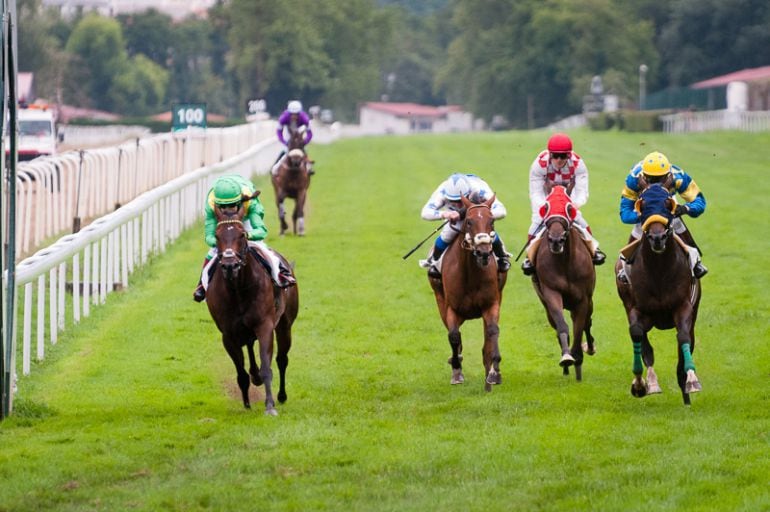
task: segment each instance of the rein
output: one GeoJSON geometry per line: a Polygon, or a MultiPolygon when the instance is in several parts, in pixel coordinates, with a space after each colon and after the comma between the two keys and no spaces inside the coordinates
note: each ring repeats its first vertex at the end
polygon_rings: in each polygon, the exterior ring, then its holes
{"type": "MultiPolygon", "coordinates": [[[[244,264],[245,256],[246,251],[248,247],[248,243],[244,248],[244,250],[237,254],[233,249],[229,248],[222,252],[217,255],[220,260],[223,258],[237,258],[239,267],[244,264]]],[[[225,219],[217,223],[217,228],[224,225],[244,225],[243,221],[239,219],[225,219]]]]}

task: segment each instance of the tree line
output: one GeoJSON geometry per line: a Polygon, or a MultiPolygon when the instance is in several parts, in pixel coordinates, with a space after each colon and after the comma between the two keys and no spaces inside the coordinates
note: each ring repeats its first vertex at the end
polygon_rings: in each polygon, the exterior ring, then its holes
{"type": "Polygon", "coordinates": [[[427,104],[459,104],[486,121],[501,115],[514,127],[534,127],[579,112],[593,76],[601,76],[605,93],[618,95],[623,104],[634,105],[638,101],[640,65],[646,66],[645,80],[648,92],[683,85],[740,69],[770,64],[770,3],[765,0],[437,0],[343,0],[332,2],[313,0],[219,0],[204,19],[190,17],[179,22],[156,10],[108,17],[82,11],[69,18],[41,4],[42,0],[17,0],[19,70],[35,72],[38,95],[57,102],[106,110],[129,116],[141,116],[165,111],[174,102],[207,102],[209,111],[241,118],[250,99],[264,98],[271,113],[277,114],[291,98],[333,109],[338,118],[353,122],[359,104],[366,101],[408,101],[427,104]]]}

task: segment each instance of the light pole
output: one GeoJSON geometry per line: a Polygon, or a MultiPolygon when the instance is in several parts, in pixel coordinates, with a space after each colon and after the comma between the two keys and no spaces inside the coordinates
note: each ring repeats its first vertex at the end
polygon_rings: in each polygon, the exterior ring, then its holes
{"type": "Polygon", "coordinates": [[[642,63],[639,67],[639,110],[643,110],[645,106],[646,86],[646,74],[648,70],[648,66],[642,63]]]}

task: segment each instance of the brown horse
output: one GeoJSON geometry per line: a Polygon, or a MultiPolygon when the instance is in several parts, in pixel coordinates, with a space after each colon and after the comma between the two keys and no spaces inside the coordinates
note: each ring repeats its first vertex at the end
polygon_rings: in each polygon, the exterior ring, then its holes
{"type": "Polygon", "coordinates": [[[501,383],[499,364],[501,359],[498,342],[499,332],[498,324],[502,295],[507,273],[497,273],[497,263],[492,251],[492,243],[495,237],[491,205],[496,200],[494,196],[484,203],[474,204],[463,196],[462,201],[466,211],[461,231],[444,254],[442,265],[442,278],[429,277],[441,317],[448,331],[448,338],[452,353],[449,362],[453,368],[451,384],[459,384],[465,381],[462,371],[462,343],[460,329],[465,320],[482,317],[484,324],[483,362],[485,370],[485,389],[490,392],[492,385],[501,383]]]}
{"type": "MultiPolygon", "coordinates": [[[[632,255],[627,256],[626,271],[628,284],[616,279],[618,293],[626,310],[634,352],[633,365],[634,377],[631,388],[632,395],[638,397],[661,392],[654,369],[654,353],[647,334],[653,327],[661,330],[676,329],[678,346],[677,380],[682,393],[684,404],[690,405],[690,393],[701,391],[692,356],[695,346],[695,325],[701,294],[700,281],[692,275],[688,255],[675,238],[670,223],[674,204],[667,191],[658,184],[653,184],[641,194],[637,208],[642,212],[643,234],[632,255]],[[647,380],[642,378],[643,364],[647,367],[647,380]],[[664,200],[653,201],[652,191],[664,200]]],[[[620,258],[616,264],[616,275],[624,263],[620,258]]]]}
{"type": "Polygon", "coordinates": [[[532,277],[533,286],[546,311],[549,323],[556,331],[561,353],[560,365],[564,375],[568,375],[570,366],[574,364],[576,380],[582,381],[583,349],[591,356],[595,353],[593,336],[590,331],[592,325],[593,299],[596,277],[591,253],[577,228],[573,223],[577,210],[570,201],[565,188],[557,185],[546,199],[547,212],[544,216],[545,232],[534,254],[535,273],[532,277]],[[569,339],[569,328],[563,313],[564,308],[570,312],[573,326],[573,337],[571,349],[569,339]],[[585,332],[586,344],[581,343],[585,332]]]}
{"type": "MultiPolygon", "coordinates": [[[[225,211],[215,208],[218,223],[216,229],[218,265],[211,279],[207,293],[207,303],[211,315],[222,334],[222,342],[237,370],[237,382],[242,394],[244,407],[250,408],[248,391],[250,378],[256,387],[264,382],[266,414],[277,415],[272,392],[272,378],[273,338],[275,333],[278,351],[276,357],[280,380],[280,385],[277,397],[280,403],[286,402],[285,376],[292,339],[291,328],[298,312],[298,291],[296,286],[284,289],[275,288],[268,270],[260,263],[253,247],[249,247],[243,222],[243,205],[236,211],[225,211]],[[249,363],[249,373],[244,370],[243,345],[247,348],[249,363]],[[255,339],[259,341],[260,365],[255,361],[254,346],[255,339]]],[[[283,256],[277,255],[288,265],[283,256]]]]}
{"type": "Polygon", "coordinates": [[[282,161],[276,174],[271,177],[275,193],[275,197],[280,223],[280,234],[284,235],[288,227],[285,217],[284,199],[290,198],[296,202],[292,216],[294,234],[303,236],[305,232],[304,217],[304,207],[310,182],[309,161],[307,154],[304,149],[304,136],[301,131],[296,130],[291,133],[289,141],[288,152],[282,161]]]}

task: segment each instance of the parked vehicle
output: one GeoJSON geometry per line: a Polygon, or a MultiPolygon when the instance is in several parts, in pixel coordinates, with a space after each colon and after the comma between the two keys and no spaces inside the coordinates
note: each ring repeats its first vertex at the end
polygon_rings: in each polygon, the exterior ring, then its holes
{"type": "MultiPolygon", "coordinates": [[[[46,105],[33,104],[25,108],[19,108],[17,117],[18,123],[18,138],[17,142],[18,160],[23,161],[31,160],[43,155],[55,155],[57,151],[58,138],[57,137],[55,112],[46,105]]],[[[7,159],[10,153],[9,139],[6,131],[4,146],[7,159]]]]}

